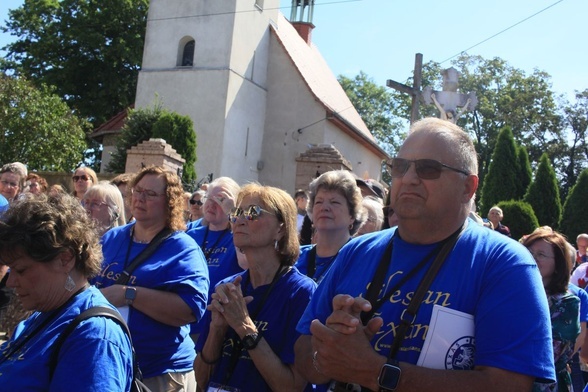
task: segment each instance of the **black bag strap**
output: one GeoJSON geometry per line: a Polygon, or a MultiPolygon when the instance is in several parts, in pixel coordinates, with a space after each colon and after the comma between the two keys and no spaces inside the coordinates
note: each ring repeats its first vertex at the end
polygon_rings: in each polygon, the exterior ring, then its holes
{"type": "MultiPolygon", "coordinates": [[[[70,322],[62,332],[53,345],[54,347],[49,362],[49,369],[50,379],[51,379],[57,365],[59,353],[63,344],[69,336],[81,322],[90,318],[99,316],[109,318],[117,322],[128,337],[131,343],[133,366],[133,383],[134,385],[136,380],[142,380],[142,375],[138,365],[130,331],[125,321],[118,311],[112,309],[104,306],[97,306],[88,309],[80,314],[70,322]]],[[[148,388],[141,383],[141,391],[149,392],[148,388]]],[[[136,389],[135,385],[132,390],[136,389]]]]}
{"type": "Polygon", "coordinates": [[[316,258],[317,254],[316,245],[309,249],[307,261],[308,259],[307,273],[306,275],[312,279],[313,278],[316,271],[316,258]]]}
{"type": "Polygon", "coordinates": [[[420,283],[411,300],[408,306],[401,315],[400,320],[400,325],[395,335],[389,354],[389,358],[394,358],[399,349],[408,329],[415,321],[417,313],[428,290],[444,262],[463,232],[466,224],[464,224],[461,228],[450,236],[446,241],[420,283]]]}
{"type": "MultiPolygon", "coordinates": [[[[140,253],[136,256],[133,260],[122,272],[119,276],[115,283],[123,285],[127,284],[133,271],[142,263],[155,252],[159,245],[173,234],[173,232],[169,227],[165,227],[150,241],[148,246],[140,253]]],[[[129,245],[129,251],[131,246],[132,242],[132,233],[129,245]]],[[[127,255],[128,258],[128,252],[127,255]]]]}

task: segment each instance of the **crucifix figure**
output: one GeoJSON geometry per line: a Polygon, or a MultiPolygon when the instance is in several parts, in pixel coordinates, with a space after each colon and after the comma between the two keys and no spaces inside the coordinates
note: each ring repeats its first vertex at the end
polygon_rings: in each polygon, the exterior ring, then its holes
{"type": "Polygon", "coordinates": [[[420,52],[415,55],[415,65],[413,79],[413,86],[411,87],[401,83],[391,80],[387,80],[386,86],[397,90],[405,93],[411,95],[412,99],[410,124],[414,123],[418,118],[419,106],[419,102],[421,98],[421,91],[420,91],[422,76],[422,66],[423,56],[420,52]]]}
{"type": "Polygon", "coordinates": [[[464,94],[457,92],[459,72],[453,67],[442,71],[443,81],[443,91],[435,91],[429,86],[423,89],[422,97],[424,102],[428,105],[434,104],[440,113],[440,118],[451,122],[456,123],[459,117],[468,111],[472,111],[477,105],[477,98],[475,93],[464,94]]]}

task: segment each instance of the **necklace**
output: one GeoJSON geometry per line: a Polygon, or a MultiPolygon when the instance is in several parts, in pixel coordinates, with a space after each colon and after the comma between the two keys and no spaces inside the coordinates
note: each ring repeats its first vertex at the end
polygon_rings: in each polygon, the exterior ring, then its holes
{"type": "Polygon", "coordinates": [[[131,235],[133,242],[141,244],[147,244],[151,242],[149,241],[143,241],[136,238],[135,233],[135,228],[133,225],[133,228],[131,230],[131,235]]]}

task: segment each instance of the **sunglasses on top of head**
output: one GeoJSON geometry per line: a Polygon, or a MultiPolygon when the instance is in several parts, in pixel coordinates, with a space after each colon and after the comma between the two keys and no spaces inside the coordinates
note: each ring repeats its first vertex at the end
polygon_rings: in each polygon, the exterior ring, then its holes
{"type": "Polygon", "coordinates": [[[261,216],[262,212],[267,214],[276,215],[271,212],[264,209],[257,205],[252,205],[244,209],[237,207],[232,208],[229,214],[229,220],[233,223],[235,223],[239,217],[243,216],[246,220],[251,221],[257,220],[261,216]]]}
{"type": "Polygon", "coordinates": [[[409,160],[401,158],[391,158],[386,164],[389,173],[392,178],[400,178],[404,176],[412,163],[414,163],[417,176],[422,179],[431,180],[440,178],[442,171],[445,169],[457,172],[466,175],[470,175],[467,171],[449,166],[433,159],[425,159],[409,160]]]}

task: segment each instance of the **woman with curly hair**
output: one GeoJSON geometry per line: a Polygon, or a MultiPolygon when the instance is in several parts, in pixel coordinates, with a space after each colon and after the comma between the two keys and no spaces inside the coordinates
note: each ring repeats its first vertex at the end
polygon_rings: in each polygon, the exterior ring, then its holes
{"type": "Polygon", "coordinates": [[[144,378],[144,383],[153,391],[175,391],[192,392],[196,390],[193,366],[195,355],[194,345],[189,335],[189,324],[200,319],[206,307],[209,282],[207,266],[202,252],[196,243],[185,232],[183,191],[180,179],[176,174],[157,166],[148,166],[135,176],[130,184],[131,194],[131,212],[135,219],[134,223],[112,228],[102,236],[104,259],[101,272],[94,282],[110,302],[117,307],[126,318],[134,341],[138,362],[144,378]],[[159,245],[133,271],[127,270],[132,261],[153,242],[159,245]],[[125,282],[120,276],[128,277],[125,282]]]}
{"type": "Polygon", "coordinates": [[[5,391],[54,391],[61,390],[84,391],[129,391],[133,374],[131,343],[127,335],[113,319],[99,317],[92,317],[79,324],[66,338],[58,351],[54,348],[60,335],[76,316],[88,309],[97,306],[112,307],[99,290],[88,285],[88,279],[99,273],[101,256],[98,239],[90,219],[78,201],[69,195],[62,194],[54,197],[28,195],[14,202],[0,223],[0,262],[10,268],[7,286],[13,289],[23,308],[34,312],[27,320],[19,324],[10,340],[0,346],[0,384],[5,391]],[[52,355],[58,355],[54,367],[50,366],[52,355]]]}

